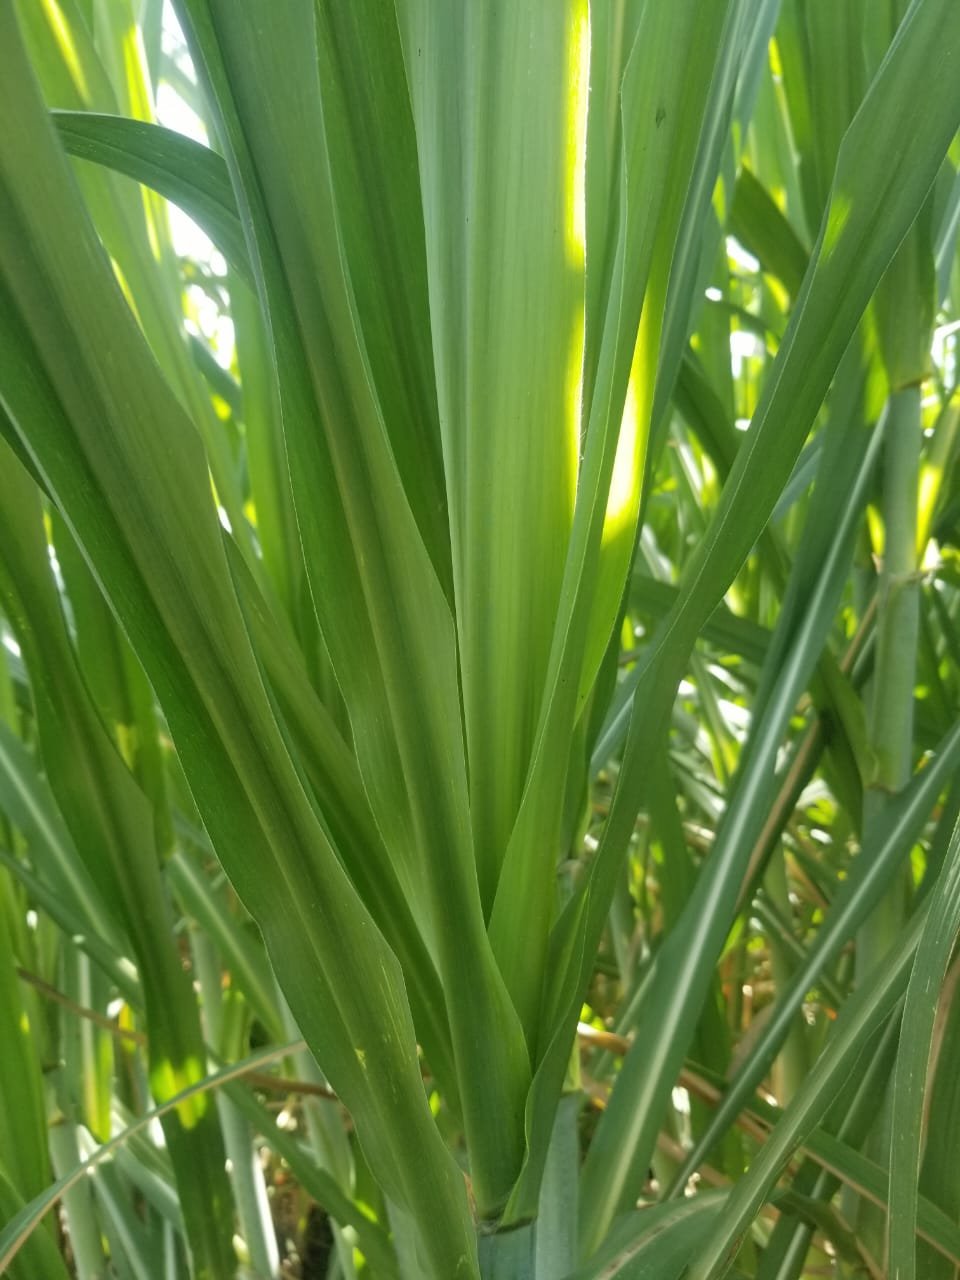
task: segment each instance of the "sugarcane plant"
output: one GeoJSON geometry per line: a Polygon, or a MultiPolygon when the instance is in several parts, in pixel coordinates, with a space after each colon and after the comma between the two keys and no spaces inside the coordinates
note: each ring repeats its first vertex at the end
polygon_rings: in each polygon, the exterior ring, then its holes
{"type": "Polygon", "coordinates": [[[960,532],[958,346],[960,187],[960,9],[955,0],[472,0],[0,0],[0,1050],[0,1270],[20,1280],[303,1275],[379,1280],[796,1280],[816,1274],[954,1280],[960,1267],[960,967],[960,532]]]}

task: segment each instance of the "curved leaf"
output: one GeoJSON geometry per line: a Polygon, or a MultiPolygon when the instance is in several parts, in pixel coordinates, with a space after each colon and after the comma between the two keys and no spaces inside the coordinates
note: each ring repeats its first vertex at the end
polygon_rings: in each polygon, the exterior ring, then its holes
{"type": "Polygon", "coordinates": [[[248,284],[254,284],[246,244],[226,164],[216,152],[186,136],[159,125],[110,114],[57,109],[50,114],[65,150],[76,158],[98,164],[129,177],[159,193],[190,215],[220,250],[229,264],[248,284]]]}

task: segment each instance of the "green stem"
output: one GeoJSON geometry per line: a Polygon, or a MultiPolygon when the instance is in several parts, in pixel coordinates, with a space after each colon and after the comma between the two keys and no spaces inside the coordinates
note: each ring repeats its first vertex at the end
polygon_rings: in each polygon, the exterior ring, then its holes
{"type": "Polygon", "coordinates": [[[478,1247],[481,1280],[535,1280],[534,1262],[535,1228],[533,1223],[507,1231],[479,1236],[478,1247]]]}
{"type": "MultiPolygon", "coordinates": [[[[917,576],[917,532],[919,468],[922,437],[920,386],[909,386],[891,394],[887,409],[883,500],[885,531],[883,566],[880,574],[876,664],[871,693],[869,736],[874,759],[871,784],[864,795],[863,840],[883,818],[889,800],[905,786],[912,774],[914,693],[919,620],[919,582],[917,576]]],[[[858,942],[857,967],[860,979],[873,969],[903,926],[906,912],[906,873],[891,888],[861,932],[858,942]]]]}
{"type": "MultiPolygon", "coordinates": [[[[245,1243],[249,1264],[256,1276],[273,1277],[279,1273],[279,1257],[263,1173],[259,1163],[251,1126],[227,1095],[222,1093],[217,1095],[216,1103],[227,1156],[230,1162],[230,1175],[242,1237],[245,1243]]],[[[219,1052],[222,1048],[224,1025],[220,958],[209,937],[196,931],[192,938],[192,950],[203,1002],[203,1010],[207,1039],[219,1052]]]]}
{"type": "MultiPolygon", "coordinates": [[[[878,595],[876,666],[871,686],[869,713],[869,740],[873,756],[870,786],[865,790],[862,832],[864,843],[871,842],[873,832],[884,822],[889,803],[911,778],[913,758],[914,691],[919,627],[919,581],[917,575],[918,486],[921,443],[921,404],[919,384],[892,392],[887,403],[883,484],[884,548],[878,595]]],[[[904,866],[857,936],[856,973],[859,985],[877,969],[904,928],[907,916],[910,868],[904,866]]],[[[884,1222],[874,1206],[861,1202],[858,1215],[859,1231],[873,1250],[882,1249],[884,1222]]],[[[881,1107],[866,1149],[875,1159],[884,1159],[889,1143],[890,1107],[881,1107]]]]}
{"type": "Polygon", "coordinates": [[[578,1253],[577,1243],[579,1156],[578,1118],[583,1100],[582,1093],[570,1093],[561,1099],[555,1120],[540,1192],[538,1213],[535,1230],[535,1280],[548,1280],[553,1276],[565,1276],[574,1270],[578,1253]]]}
{"type": "MultiPolygon", "coordinates": [[[[809,1061],[802,1014],[798,1012],[774,1068],[775,1089],[781,1105],[786,1106],[798,1089],[809,1070],[809,1061]]],[[[789,891],[783,849],[780,844],[769,861],[764,878],[764,886],[774,905],[785,919],[789,919],[790,913],[789,891]]],[[[788,985],[796,967],[794,958],[778,935],[770,932],[771,967],[778,992],[788,985]]]]}
{"type": "MultiPolygon", "coordinates": [[[[63,1208],[77,1280],[97,1280],[105,1274],[107,1268],[90,1179],[83,1179],[64,1193],[63,1208]]],[[[77,1140],[77,1126],[72,1119],[64,1117],[60,1123],[51,1125],[49,1131],[50,1152],[55,1176],[59,1178],[71,1171],[82,1160],[77,1140]]]]}

